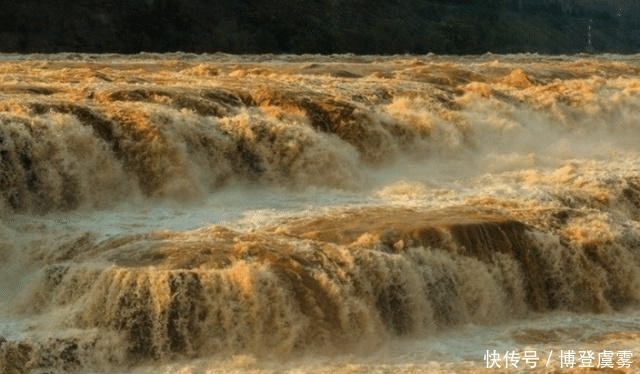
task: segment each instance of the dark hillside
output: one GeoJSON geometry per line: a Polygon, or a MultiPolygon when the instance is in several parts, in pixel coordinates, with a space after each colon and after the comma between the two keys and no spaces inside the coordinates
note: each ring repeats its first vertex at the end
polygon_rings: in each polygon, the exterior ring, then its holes
{"type": "Polygon", "coordinates": [[[619,1],[541,0],[455,0],[451,1],[435,0],[297,0],[222,0],[218,1],[192,0],[140,0],[118,1],[85,0],[15,1],[3,0],[0,9],[0,52],[59,52],[63,51],[136,53],[142,51],[167,51],[253,53],[339,53],[348,52],[373,54],[418,53],[476,54],[489,51],[498,53],[513,52],[570,53],[584,51],[587,46],[588,25],[592,25],[592,46],[596,52],[636,52],[640,44],[640,2],[619,1]]]}

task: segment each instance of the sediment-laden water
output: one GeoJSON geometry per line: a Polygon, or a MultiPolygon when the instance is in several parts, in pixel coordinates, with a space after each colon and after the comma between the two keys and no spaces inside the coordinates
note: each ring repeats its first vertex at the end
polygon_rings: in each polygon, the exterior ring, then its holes
{"type": "Polygon", "coordinates": [[[521,360],[507,371],[546,372],[587,370],[586,351],[594,354],[593,367],[610,351],[612,367],[628,373],[640,368],[640,56],[368,56],[91,55],[0,55],[0,371],[8,373],[91,372],[418,372],[504,370],[506,352],[534,352],[539,361],[534,369],[521,360]],[[570,369],[564,352],[575,350],[576,365],[570,369]],[[499,370],[486,355],[500,352],[499,370]]]}

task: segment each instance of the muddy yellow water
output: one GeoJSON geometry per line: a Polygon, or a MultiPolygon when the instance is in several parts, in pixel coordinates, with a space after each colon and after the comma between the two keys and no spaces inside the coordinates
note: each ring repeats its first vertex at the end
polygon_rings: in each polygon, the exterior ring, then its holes
{"type": "Polygon", "coordinates": [[[127,372],[145,373],[406,372],[589,372],[600,370],[630,373],[640,370],[640,64],[639,56],[588,56],[488,55],[473,57],[409,56],[269,56],[177,55],[0,55],[0,371],[8,373],[127,372]]]}

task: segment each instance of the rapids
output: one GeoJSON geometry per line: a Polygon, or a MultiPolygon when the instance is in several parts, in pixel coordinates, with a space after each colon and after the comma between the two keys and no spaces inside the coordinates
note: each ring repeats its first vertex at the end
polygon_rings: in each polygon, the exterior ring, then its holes
{"type": "Polygon", "coordinates": [[[552,356],[551,364],[527,371],[559,370],[559,350],[628,351],[640,356],[640,58],[636,56],[591,56],[487,55],[472,57],[434,56],[265,56],[193,55],[178,53],[132,55],[0,55],[0,371],[8,373],[49,372],[420,372],[492,370],[482,357],[488,351],[536,350],[543,361],[552,356]]]}

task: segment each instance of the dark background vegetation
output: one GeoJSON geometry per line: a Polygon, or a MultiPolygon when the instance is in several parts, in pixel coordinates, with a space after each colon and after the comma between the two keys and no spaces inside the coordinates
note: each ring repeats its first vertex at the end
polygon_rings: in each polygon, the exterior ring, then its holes
{"type": "Polygon", "coordinates": [[[0,1],[0,52],[112,52],[133,53],[144,51],[228,52],[233,53],[362,53],[373,54],[418,53],[474,54],[488,52],[504,53],[509,52],[569,53],[586,51],[589,23],[592,27],[592,47],[597,52],[637,52],[640,48],[640,0],[333,0],[42,0],[0,1]]]}

